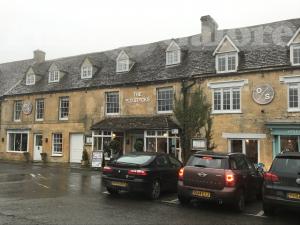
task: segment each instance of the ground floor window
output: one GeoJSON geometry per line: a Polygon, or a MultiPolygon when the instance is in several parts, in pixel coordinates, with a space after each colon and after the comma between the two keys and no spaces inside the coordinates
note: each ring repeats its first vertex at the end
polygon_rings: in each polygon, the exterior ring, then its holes
{"type": "Polygon", "coordinates": [[[63,138],[61,133],[54,133],[52,136],[52,154],[55,155],[62,155],[62,138],[63,138]]]}
{"type": "Polygon", "coordinates": [[[281,152],[298,152],[300,151],[299,146],[300,148],[299,144],[300,136],[280,136],[280,148],[281,152]]]}
{"type": "Polygon", "coordinates": [[[232,140],[229,140],[229,142],[230,152],[237,153],[243,153],[248,157],[250,161],[256,164],[259,162],[259,140],[251,139],[236,139],[232,140]]]}
{"type": "Polygon", "coordinates": [[[28,136],[29,136],[28,132],[19,131],[15,131],[13,132],[8,132],[7,135],[8,144],[7,149],[8,151],[17,152],[27,152],[28,150],[28,136]]]}

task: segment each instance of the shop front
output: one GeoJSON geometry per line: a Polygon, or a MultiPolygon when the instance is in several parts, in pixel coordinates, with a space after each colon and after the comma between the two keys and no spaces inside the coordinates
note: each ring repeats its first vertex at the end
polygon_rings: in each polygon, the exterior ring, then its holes
{"type": "Polygon", "coordinates": [[[101,151],[106,158],[115,156],[113,152],[111,152],[111,145],[112,140],[116,140],[119,144],[119,148],[117,154],[125,154],[125,153],[142,151],[147,152],[163,152],[172,155],[181,160],[181,153],[179,133],[179,127],[170,116],[147,116],[145,117],[109,117],[92,126],[93,144],[93,151],[101,151]]]}
{"type": "Polygon", "coordinates": [[[300,121],[271,121],[273,122],[268,122],[266,125],[270,130],[273,137],[273,158],[278,154],[282,152],[300,152],[300,121]]]}

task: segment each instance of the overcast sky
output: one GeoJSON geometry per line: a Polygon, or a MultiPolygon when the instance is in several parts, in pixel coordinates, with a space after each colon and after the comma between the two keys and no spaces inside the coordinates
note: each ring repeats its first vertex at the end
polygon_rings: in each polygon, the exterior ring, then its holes
{"type": "Polygon", "coordinates": [[[173,38],[188,36],[201,32],[200,16],[209,14],[217,21],[220,29],[233,28],[271,22],[300,17],[300,0],[253,0],[249,1],[235,0],[144,0],[38,0],[0,0],[0,63],[32,58],[33,50],[40,49],[46,52],[46,58],[50,59],[112,49],[124,46],[142,44],[173,38]]]}

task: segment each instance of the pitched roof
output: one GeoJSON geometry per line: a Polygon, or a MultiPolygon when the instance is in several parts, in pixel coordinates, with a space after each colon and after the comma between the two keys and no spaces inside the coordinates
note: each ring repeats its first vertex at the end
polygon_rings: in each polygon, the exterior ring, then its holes
{"type": "Polygon", "coordinates": [[[140,116],[138,117],[110,117],[103,120],[95,124],[91,127],[91,130],[109,130],[120,131],[139,130],[168,129],[172,129],[179,128],[179,126],[171,117],[167,116],[140,116]]]}
{"type": "MultiPolygon", "coordinates": [[[[266,68],[276,68],[282,66],[290,66],[289,51],[287,44],[297,30],[300,26],[300,19],[295,19],[254,26],[236,29],[222,30],[217,30],[216,41],[212,43],[200,43],[201,34],[188,37],[180,38],[174,40],[182,50],[182,59],[179,65],[172,67],[166,67],[165,62],[165,58],[166,50],[173,39],[142,45],[125,47],[108,51],[81,55],[51,60],[49,60],[33,66],[34,71],[42,77],[35,85],[30,86],[26,86],[25,78],[7,93],[7,95],[18,95],[34,93],[65,91],[79,89],[129,85],[139,83],[180,79],[195,75],[200,76],[216,74],[215,67],[215,60],[213,53],[216,48],[225,35],[229,35],[231,39],[239,50],[239,65],[238,72],[253,70],[260,70],[266,68]],[[122,50],[135,62],[134,66],[129,72],[120,74],[116,73],[116,59],[122,50]],[[80,68],[83,61],[87,56],[98,69],[91,80],[81,79],[80,68]],[[280,45],[274,44],[272,40],[272,33],[268,32],[264,32],[260,42],[255,39],[254,35],[258,30],[266,31],[271,30],[276,31],[281,29],[287,27],[292,30],[279,38],[284,43],[280,45]],[[48,84],[48,69],[53,62],[62,70],[67,74],[61,79],[59,83],[48,84]]],[[[26,65],[16,63],[11,70],[2,71],[4,77],[13,77],[11,74],[18,78],[23,77],[26,65]]],[[[14,81],[8,81],[15,84],[15,78],[14,81]]]]}

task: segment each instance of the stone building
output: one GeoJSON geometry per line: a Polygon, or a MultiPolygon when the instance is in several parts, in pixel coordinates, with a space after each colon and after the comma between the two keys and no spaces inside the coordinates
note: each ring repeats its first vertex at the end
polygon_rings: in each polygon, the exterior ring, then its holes
{"type": "Polygon", "coordinates": [[[213,138],[217,151],[244,152],[255,162],[264,162],[268,167],[274,156],[281,151],[300,151],[300,19],[295,19],[236,29],[220,30],[216,22],[209,16],[201,17],[202,27],[201,34],[188,37],[169,40],[143,45],[126,47],[109,51],[82,55],[52,60],[45,60],[45,52],[35,50],[33,59],[19,62],[0,64],[1,90],[1,105],[0,158],[19,160],[24,160],[23,151],[28,152],[32,160],[41,160],[40,152],[47,153],[48,161],[55,162],[80,162],[83,148],[94,150],[104,150],[112,138],[120,141],[123,152],[135,151],[137,141],[142,142],[144,151],[161,151],[180,156],[180,140],[177,132],[180,128],[173,117],[174,96],[181,96],[181,81],[186,80],[195,80],[196,84],[192,89],[203,87],[209,100],[212,104],[213,126],[213,138]]]}

